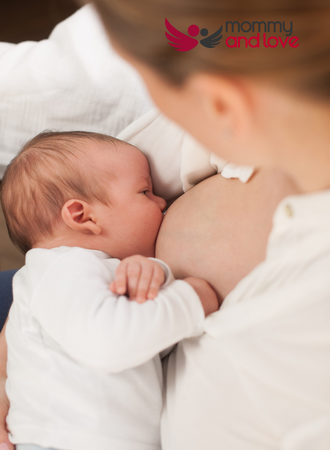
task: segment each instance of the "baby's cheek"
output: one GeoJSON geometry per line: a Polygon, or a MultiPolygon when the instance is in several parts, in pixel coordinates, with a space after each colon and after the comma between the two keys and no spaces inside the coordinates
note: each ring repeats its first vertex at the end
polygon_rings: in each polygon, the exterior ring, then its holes
{"type": "Polygon", "coordinates": [[[154,250],[155,246],[157,237],[163,220],[163,215],[159,208],[158,208],[156,204],[156,208],[152,207],[149,207],[141,218],[140,223],[136,223],[136,229],[135,236],[137,236],[137,228],[141,229],[140,230],[140,239],[147,245],[152,245],[154,250]]]}

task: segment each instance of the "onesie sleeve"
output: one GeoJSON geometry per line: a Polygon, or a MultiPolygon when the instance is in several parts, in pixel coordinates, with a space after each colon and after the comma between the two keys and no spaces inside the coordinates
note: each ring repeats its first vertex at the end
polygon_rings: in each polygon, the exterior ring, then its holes
{"type": "Polygon", "coordinates": [[[92,367],[96,369],[114,373],[138,366],[151,359],[161,351],[183,339],[202,334],[204,321],[204,312],[197,294],[189,284],[180,280],[175,281],[160,291],[155,300],[139,304],[126,298],[112,293],[108,287],[113,278],[115,267],[110,271],[106,264],[93,254],[78,249],[57,262],[43,277],[34,295],[31,306],[34,317],[40,323],[41,331],[56,349],[58,345],[67,355],[78,362],[92,367]]]}
{"type": "Polygon", "coordinates": [[[164,285],[163,283],[162,288],[164,288],[166,287],[174,281],[175,281],[175,279],[168,265],[163,261],[159,259],[150,257],[149,259],[154,261],[158,264],[160,265],[164,272],[165,278],[164,285]]]}

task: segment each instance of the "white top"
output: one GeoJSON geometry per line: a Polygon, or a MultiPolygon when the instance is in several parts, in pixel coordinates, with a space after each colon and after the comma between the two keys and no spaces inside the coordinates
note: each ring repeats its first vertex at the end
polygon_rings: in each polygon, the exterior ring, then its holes
{"type": "Polygon", "coordinates": [[[12,443],[28,443],[68,450],[160,450],[159,424],[162,405],[162,377],[160,360],[158,353],[183,338],[200,334],[203,328],[204,314],[199,298],[191,286],[183,281],[175,281],[161,289],[157,298],[142,305],[112,293],[108,288],[119,262],[102,252],[78,248],[61,247],[50,250],[34,249],[26,254],[26,265],[14,276],[14,302],[10,312],[6,335],[8,346],[8,379],[6,388],[10,403],[8,423],[12,443]]]}
{"type": "Polygon", "coordinates": [[[208,317],[205,322],[205,333],[199,338],[183,340],[170,358],[167,385],[167,397],[162,423],[162,450],[200,450],[204,449],[247,450],[330,450],[330,190],[306,195],[286,197],[279,205],[274,217],[274,226],[269,241],[266,260],[245,277],[226,298],[219,311],[208,317]]]}

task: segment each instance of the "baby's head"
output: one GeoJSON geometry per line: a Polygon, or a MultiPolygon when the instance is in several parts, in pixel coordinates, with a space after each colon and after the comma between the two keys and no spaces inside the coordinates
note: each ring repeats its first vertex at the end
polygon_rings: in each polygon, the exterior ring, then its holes
{"type": "Polygon", "coordinates": [[[25,253],[33,247],[52,248],[64,245],[101,250],[119,259],[134,254],[153,256],[156,238],[162,219],[162,211],[167,203],[153,194],[148,161],[140,150],[129,144],[106,135],[84,132],[46,132],[40,134],[26,144],[16,158],[11,162],[6,171],[1,184],[1,200],[8,229],[12,241],[25,253]]]}

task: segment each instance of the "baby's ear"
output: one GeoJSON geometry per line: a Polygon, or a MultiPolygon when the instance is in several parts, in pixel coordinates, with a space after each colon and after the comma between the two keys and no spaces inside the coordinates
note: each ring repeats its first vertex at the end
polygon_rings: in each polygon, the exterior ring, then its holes
{"type": "Polygon", "coordinates": [[[61,215],[63,220],[68,227],[75,231],[82,232],[80,233],[99,235],[101,231],[101,227],[97,223],[94,216],[92,206],[88,203],[84,201],[76,199],[71,199],[66,202],[62,208],[61,215]]]}

